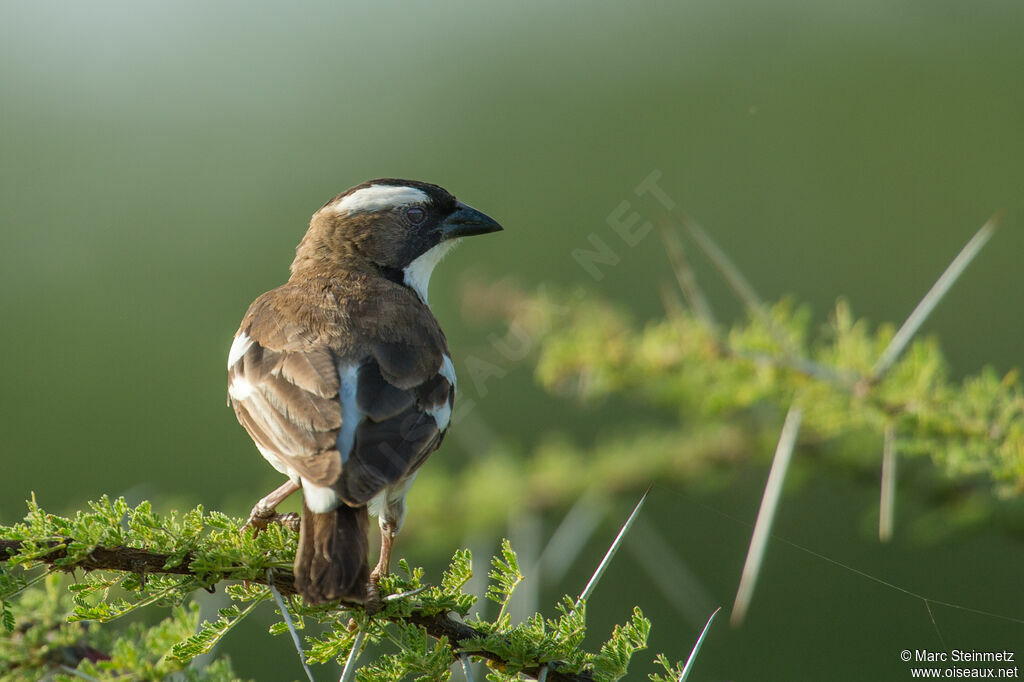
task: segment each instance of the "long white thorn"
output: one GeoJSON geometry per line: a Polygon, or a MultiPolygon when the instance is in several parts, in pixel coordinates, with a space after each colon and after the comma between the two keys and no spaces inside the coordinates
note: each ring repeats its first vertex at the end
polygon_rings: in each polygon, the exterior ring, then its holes
{"type": "Polygon", "coordinates": [[[290,634],[301,664],[309,681],[315,682],[313,674],[306,661],[299,636],[290,615],[282,596],[276,587],[273,581],[273,574],[272,569],[268,569],[266,575],[269,588],[281,612],[290,634]]]}
{"type": "Polygon", "coordinates": [[[474,682],[474,678],[472,673],[471,664],[468,656],[464,651],[460,656],[463,671],[467,682],[474,682]]]}
{"type": "Polygon", "coordinates": [[[704,640],[714,619],[722,608],[718,606],[708,619],[689,656],[677,682],[685,682],[688,678],[704,640]]]}
{"type": "Polygon", "coordinates": [[[914,309],[892,339],[872,369],[871,378],[875,381],[879,380],[891,367],[937,305],[992,236],[999,224],[999,214],[989,219],[966,244],[914,309]]]}
{"type": "Polygon", "coordinates": [[[731,622],[735,627],[742,623],[750,604],[761,567],[784,483],[795,447],[802,419],[802,410],[794,403],[790,407],[783,425],[753,532],[731,616],[731,622]]]}
{"type": "Polygon", "coordinates": [[[582,602],[588,600],[621,544],[623,539],[633,523],[645,501],[650,491],[650,486],[645,492],[622,527],[589,581],[577,599],[575,607],[578,608],[582,602]]]}
{"type": "Polygon", "coordinates": [[[679,214],[682,224],[703,252],[724,277],[728,285],[756,318],[762,323],[785,354],[792,356],[798,356],[797,350],[770,314],[760,297],[738,267],[701,226],[684,214],[679,214]]]}
{"type": "Polygon", "coordinates": [[[355,677],[357,665],[356,664],[360,654],[365,638],[365,631],[360,629],[353,643],[353,646],[347,659],[341,676],[338,682],[351,682],[355,677]]]}
{"type": "Polygon", "coordinates": [[[421,593],[428,589],[429,585],[425,585],[408,591],[396,593],[384,597],[381,601],[384,602],[389,602],[396,601],[420,594],[421,593]]]}
{"type": "Polygon", "coordinates": [[[679,288],[694,314],[706,324],[711,327],[715,327],[715,319],[709,303],[700,287],[677,234],[669,229],[665,223],[661,223],[658,228],[679,288]]]}
{"type": "Polygon", "coordinates": [[[886,425],[884,432],[883,457],[882,461],[880,495],[879,518],[879,540],[887,543],[892,538],[894,525],[895,503],[897,475],[897,457],[895,451],[895,438],[894,427],[891,423],[886,425]]]}
{"type": "Polygon", "coordinates": [[[763,308],[763,301],[740,270],[702,227],[685,215],[681,219],[683,225],[700,248],[722,274],[726,281],[740,299],[750,308],[756,311],[763,308]]]}

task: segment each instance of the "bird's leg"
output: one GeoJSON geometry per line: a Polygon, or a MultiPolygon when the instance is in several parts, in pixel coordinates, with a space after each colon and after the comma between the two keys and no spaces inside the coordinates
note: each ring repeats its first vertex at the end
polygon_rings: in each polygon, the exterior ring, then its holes
{"type": "Polygon", "coordinates": [[[389,573],[390,556],[394,539],[397,534],[397,525],[381,516],[380,522],[381,538],[381,544],[379,560],[376,566],[371,572],[367,591],[368,595],[367,605],[370,609],[375,604],[379,605],[380,598],[377,586],[381,578],[389,573]]]}
{"type": "Polygon", "coordinates": [[[249,528],[254,528],[257,533],[265,529],[270,522],[278,523],[297,531],[299,527],[299,515],[292,513],[280,514],[276,513],[276,508],[289,496],[301,487],[290,479],[289,480],[258,501],[252,510],[247,521],[242,528],[243,532],[249,528]]]}
{"type": "Polygon", "coordinates": [[[371,573],[370,579],[375,586],[383,576],[388,574],[393,541],[397,533],[395,526],[388,521],[384,521],[380,524],[381,534],[381,544],[379,560],[376,566],[371,573]]]}

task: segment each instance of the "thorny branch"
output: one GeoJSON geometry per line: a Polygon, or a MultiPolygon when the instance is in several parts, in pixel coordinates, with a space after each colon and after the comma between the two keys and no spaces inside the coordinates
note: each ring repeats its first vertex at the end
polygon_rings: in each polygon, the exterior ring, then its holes
{"type": "MultiPolygon", "coordinates": [[[[35,558],[52,569],[70,572],[78,568],[86,571],[109,570],[137,573],[141,575],[156,574],[192,575],[203,580],[190,569],[191,557],[188,553],[178,565],[166,567],[170,554],[130,547],[97,547],[77,562],[55,566],[55,562],[67,557],[66,545],[72,540],[52,541],[53,551],[35,558]]],[[[463,641],[486,637],[486,633],[451,618],[447,613],[429,614],[414,611],[404,621],[423,627],[430,636],[436,639],[447,638],[457,655],[463,641]]],[[[553,682],[592,682],[593,676],[588,672],[574,673],[559,671],[560,662],[549,662],[547,679],[553,682]]],[[[294,572],[286,569],[274,569],[273,584],[282,594],[296,595],[294,572]]],[[[22,541],[0,539],[0,563],[21,550],[22,541]]],[[[500,665],[507,662],[495,653],[474,649],[470,654],[488,659],[500,665]]],[[[540,674],[540,666],[523,669],[523,673],[535,678],[540,674]]],[[[252,583],[270,584],[265,576],[247,580],[252,583]]],[[[343,608],[363,608],[359,604],[344,603],[343,608]]],[[[231,580],[231,571],[224,571],[222,580],[231,580]]],[[[402,619],[396,616],[388,619],[397,621],[402,619]]]]}

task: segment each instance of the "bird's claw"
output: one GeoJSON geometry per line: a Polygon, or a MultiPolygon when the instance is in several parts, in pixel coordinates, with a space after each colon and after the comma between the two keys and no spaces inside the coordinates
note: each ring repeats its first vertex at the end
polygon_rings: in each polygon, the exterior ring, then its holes
{"type": "Polygon", "coordinates": [[[383,601],[380,596],[376,581],[375,581],[372,575],[367,587],[366,594],[366,600],[364,603],[364,611],[368,616],[372,616],[379,612],[383,604],[383,601]]]}
{"type": "Polygon", "coordinates": [[[384,574],[376,568],[371,572],[366,589],[366,600],[364,604],[364,611],[367,615],[371,616],[379,612],[383,605],[384,601],[380,595],[378,584],[384,574]]]}
{"type": "Polygon", "coordinates": [[[295,513],[289,513],[279,514],[274,510],[266,510],[255,508],[251,513],[247,521],[241,528],[241,532],[245,532],[251,528],[255,535],[267,528],[270,523],[275,523],[283,526],[295,532],[299,532],[300,522],[300,516],[295,513]]]}
{"type": "Polygon", "coordinates": [[[300,515],[293,512],[288,512],[290,513],[278,514],[272,519],[272,522],[277,523],[295,532],[299,532],[300,528],[300,515]]]}

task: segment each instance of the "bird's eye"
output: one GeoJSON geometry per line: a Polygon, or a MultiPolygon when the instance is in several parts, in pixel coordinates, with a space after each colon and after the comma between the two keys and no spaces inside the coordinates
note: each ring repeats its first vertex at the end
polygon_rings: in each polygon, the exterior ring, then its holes
{"type": "Polygon", "coordinates": [[[426,217],[426,212],[423,208],[417,207],[411,207],[406,210],[406,216],[409,221],[414,224],[420,224],[426,217]]]}

